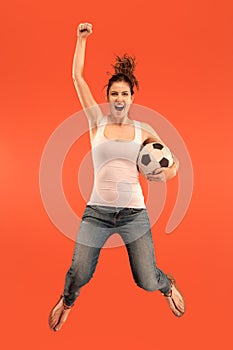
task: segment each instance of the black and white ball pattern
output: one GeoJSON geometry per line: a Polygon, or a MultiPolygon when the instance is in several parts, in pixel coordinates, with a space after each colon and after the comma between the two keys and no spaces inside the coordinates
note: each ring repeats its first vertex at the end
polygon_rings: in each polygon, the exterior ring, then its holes
{"type": "Polygon", "coordinates": [[[143,146],[139,153],[137,161],[137,165],[140,172],[145,176],[152,173],[157,169],[163,167],[170,167],[173,163],[173,157],[171,152],[168,147],[158,142],[153,142],[147,144],[143,146]]]}

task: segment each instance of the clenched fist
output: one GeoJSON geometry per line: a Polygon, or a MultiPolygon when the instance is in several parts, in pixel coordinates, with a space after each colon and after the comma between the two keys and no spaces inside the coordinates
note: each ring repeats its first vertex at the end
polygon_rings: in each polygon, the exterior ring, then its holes
{"type": "Polygon", "coordinates": [[[86,38],[88,36],[92,33],[92,24],[88,23],[80,23],[78,27],[78,32],[77,30],[78,37],[82,38],[86,38]]]}

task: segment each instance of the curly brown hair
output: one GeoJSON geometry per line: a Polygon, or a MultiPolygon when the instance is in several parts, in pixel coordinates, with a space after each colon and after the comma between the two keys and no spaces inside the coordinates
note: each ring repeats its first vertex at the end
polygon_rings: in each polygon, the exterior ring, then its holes
{"type": "Polygon", "coordinates": [[[113,66],[115,72],[114,73],[109,80],[107,86],[107,98],[108,96],[111,85],[115,82],[125,81],[129,85],[132,96],[134,93],[134,87],[136,86],[137,89],[139,89],[139,84],[134,74],[135,66],[136,66],[135,61],[135,57],[132,57],[126,54],[125,54],[121,57],[117,55],[116,54],[115,61],[116,59],[115,64],[111,65],[113,66]]]}

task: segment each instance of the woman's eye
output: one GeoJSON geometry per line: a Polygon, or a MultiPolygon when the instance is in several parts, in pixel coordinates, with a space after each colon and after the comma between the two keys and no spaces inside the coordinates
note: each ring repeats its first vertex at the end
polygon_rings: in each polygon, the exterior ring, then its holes
{"type": "Polygon", "coordinates": [[[118,94],[116,92],[112,92],[111,95],[112,96],[116,96],[118,94]]]}
{"type": "Polygon", "coordinates": [[[124,95],[122,96],[128,96],[128,93],[126,92],[122,94],[124,95]]]}

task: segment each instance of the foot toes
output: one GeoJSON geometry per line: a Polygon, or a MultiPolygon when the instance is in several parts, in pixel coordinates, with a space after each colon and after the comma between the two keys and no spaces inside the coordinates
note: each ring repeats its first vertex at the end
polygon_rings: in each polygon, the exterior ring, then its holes
{"type": "Polygon", "coordinates": [[[175,283],[174,279],[168,278],[170,279],[172,283],[170,291],[168,295],[165,295],[167,299],[169,305],[173,313],[178,317],[180,317],[184,315],[185,307],[185,303],[183,298],[181,294],[175,285],[175,283]]]}
{"type": "Polygon", "coordinates": [[[59,331],[62,325],[58,324],[60,325],[56,325],[54,328],[54,331],[59,331]]]}
{"type": "Polygon", "coordinates": [[[49,318],[49,325],[50,329],[54,329],[54,328],[56,325],[58,321],[56,318],[49,318]]]}
{"type": "Polygon", "coordinates": [[[62,326],[65,322],[71,309],[71,308],[64,305],[63,300],[63,296],[58,302],[54,308],[52,310],[49,316],[49,321],[48,319],[49,326],[51,330],[56,331],[60,330],[62,326]]]}

